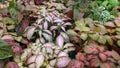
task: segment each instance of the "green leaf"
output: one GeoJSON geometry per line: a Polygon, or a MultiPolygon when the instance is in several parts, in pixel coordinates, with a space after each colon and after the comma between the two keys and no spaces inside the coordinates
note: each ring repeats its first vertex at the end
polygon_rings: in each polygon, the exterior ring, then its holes
{"type": "Polygon", "coordinates": [[[68,31],[67,29],[67,34],[70,36],[77,36],[78,35],[74,30],[70,29],[68,31]]]}
{"type": "Polygon", "coordinates": [[[19,37],[15,37],[15,40],[19,42],[22,41],[22,36],[17,36],[19,37]]]}
{"type": "Polygon", "coordinates": [[[0,41],[0,59],[5,59],[12,56],[12,51],[10,46],[5,42],[1,40],[0,41]]]}
{"type": "Polygon", "coordinates": [[[104,36],[109,45],[113,45],[113,41],[111,37],[107,35],[105,36],[104,36]]]}
{"type": "Polygon", "coordinates": [[[104,36],[99,36],[98,41],[99,43],[104,44],[106,43],[106,40],[104,36]]]}
{"type": "Polygon", "coordinates": [[[120,40],[119,41],[118,39],[117,44],[120,48],[120,40]]]}
{"type": "Polygon", "coordinates": [[[75,20],[80,12],[78,9],[74,8],[74,15],[73,13],[74,17],[73,15],[74,20],[75,20]]]}
{"type": "Polygon", "coordinates": [[[16,20],[18,19],[18,11],[14,8],[10,8],[9,11],[10,14],[13,19],[16,20]]]}
{"type": "Polygon", "coordinates": [[[99,35],[98,33],[94,34],[89,34],[89,36],[92,40],[96,41],[98,39],[99,35]]]}
{"type": "Polygon", "coordinates": [[[3,20],[3,23],[7,24],[11,24],[11,25],[16,23],[11,19],[9,18],[3,18],[2,22],[3,20]]]}
{"type": "Polygon", "coordinates": [[[79,29],[79,31],[90,31],[90,28],[86,27],[86,24],[84,23],[84,19],[79,20],[81,21],[76,21],[75,24],[77,29],[79,29]]]}
{"type": "Polygon", "coordinates": [[[81,39],[85,41],[88,37],[89,36],[85,33],[82,33],[80,36],[81,39]]]}

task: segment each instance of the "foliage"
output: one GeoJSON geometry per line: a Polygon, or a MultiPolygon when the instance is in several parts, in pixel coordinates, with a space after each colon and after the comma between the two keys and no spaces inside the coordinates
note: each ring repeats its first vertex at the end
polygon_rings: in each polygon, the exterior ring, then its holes
{"type": "Polygon", "coordinates": [[[41,6],[37,13],[38,14],[38,18],[35,23],[31,24],[31,26],[28,26],[28,27],[25,32],[26,37],[29,39],[31,39],[34,35],[35,33],[39,36],[40,40],[41,43],[45,43],[46,41],[51,42],[53,38],[57,36],[58,33],[59,35],[62,31],[64,32],[67,30],[65,29],[67,25],[68,26],[73,25],[67,20],[69,20],[71,19],[63,15],[65,14],[61,13],[60,12],[55,10],[56,9],[51,10],[53,5],[57,10],[62,10],[66,8],[61,4],[57,3],[59,4],[55,3],[47,3],[45,4],[49,6],[50,7],[42,6],[41,6]]]}
{"type": "Polygon", "coordinates": [[[120,66],[120,12],[120,5],[118,0],[1,0],[0,5],[0,40],[1,45],[0,48],[0,68],[4,68],[2,67],[9,68],[62,68],[119,68],[120,66]]]}
{"type": "Polygon", "coordinates": [[[0,41],[0,59],[4,59],[8,58],[12,56],[12,52],[11,48],[5,41],[1,40],[0,41]]]}
{"type": "Polygon", "coordinates": [[[119,63],[120,59],[120,55],[116,52],[114,50],[110,51],[104,48],[104,47],[93,42],[89,42],[85,45],[84,50],[84,52],[78,52],[76,56],[76,60],[72,60],[68,66],[68,68],[74,68],[72,67],[82,68],[89,67],[94,68],[92,67],[97,68],[97,67],[104,68],[109,68],[110,67],[115,68],[120,66],[119,63]]]}
{"type": "Polygon", "coordinates": [[[119,28],[118,25],[120,24],[117,24],[120,20],[119,21],[117,17],[115,20],[115,23],[111,22],[106,22],[106,23],[101,25],[101,24],[98,23],[100,22],[97,23],[91,19],[89,18],[85,18],[84,20],[84,18],[80,20],[75,22],[75,26],[76,25],[74,29],[73,30],[71,29],[67,31],[67,33],[72,39],[73,36],[77,36],[79,38],[84,41],[93,40],[101,44],[113,45],[111,46],[116,45],[113,43],[117,43],[117,46],[119,46],[119,42],[116,41],[119,41],[118,36],[120,35],[115,33],[119,31],[117,31],[115,30],[119,28]]]}
{"type": "Polygon", "coordinates": [[[73,2],[73,6],[74,14],[73,13],[74,17],[74,20],[78,19],[76,18],[79,17],[80,13],[85,13],[83,17],[89,17],[95,20],[103,21],[104,22],[112,20],[116,17],[112,14],[113,12],[111,14],[112,9],[118,6],[119,6],[119,1],[117,0],[101,0],[103,1],[99,0],[92,1],[90,0],[75,0],[77,1],[73,2]]]}
{"type": "Polygon", "coordinates": [[[27,47],[24,51],[19,57],[17,55],[15,59],[14,59],[18,64],[22,64],[18,66],[21,67],[32,67],[32,65],[35,67],[39,68],[40,67],[50,68],[51,67],[66,67],[70,61],[70,58],[69,58],[67,53],[73,50],[74,50],[73,45],[74,44],[69,43],[65,43],[65,41],[62,35],[59,35],[56,39],[56,44],[52,43],[54,42],[49,42],[42,45],[39,41],[40,40],[35,41],[37,42],[29,45],[28,44],[28,49],[27,47]],[[31,60],[34,59],[36,60],[31,60]],[[28,66],[23,66],[26,65],[28,66]],[[40,60],[42,61],[39,61],[40,60]],[[25,62],[27,63],[24,63],[25,62]]]}
{"type": "Polygon", "coordinates": [[[101,6],[97,8],[93,8],[91,11],[93,12],[87,17],[89,17],[95,20],[103,21],[104,22],[112,20],[115,18],[114,15],[110,15],[112,14],[103,7],[101,6]]]}

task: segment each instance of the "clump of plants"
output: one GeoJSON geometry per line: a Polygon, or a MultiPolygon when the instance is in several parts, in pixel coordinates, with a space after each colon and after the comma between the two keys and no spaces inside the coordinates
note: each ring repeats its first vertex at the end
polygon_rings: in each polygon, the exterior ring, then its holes
{"type": "Polygon", "coordinates": [[[99,24],[101,23],[98,21],[93,21],[93,20],[89,18],[85,18],[84,20],[84,18],[80,20],[75,22],[76,27],[75,25],[74,29],[71,29],[67,31],[67,33],[70,37],[71,39],[76,36],[78,38],[84,41],[85,42],[89,41],[87,40],[92,40],[97,42],[101,44],[105,44],[113,46],[117,45],[115,46],[119,46],[119,42],[118,44],[119,38],[119,33],[118,28],[119,30],[119,25],[118,24],[120,20],[119,21],[119,17],[117,18],[112,22],[107,22],[103,24],[99,24]]]}
{"type": "Polygon", "coordinates": [[[41,6],[40,7],[36,14],[38,15],[32,15],[35,16],[39,19],[36,20],[36,22],[32,23],[30,27],[29,25],[25,31],[25,37],[29,38],[27,39],[32,39],[30,38],[34,37],[34,33],[38,39],[38,36],[41,43],[45,43],[46,41],[50,42],[54,40],[51,40],[57,36],[57,34],[61,34],[59,33],[64,32],[66,31],[66,27],[72,25],[69,21],[71,19],[69,18],[65,15],[62,13],[59,12],[63,10],[66,8],[64,5],[58,3],[54,3],[53,1],[53,3],[45,2],[45,5],[41,6]]]}
{"type": "Polygon", "coordinates": [[[120,5],[118,0],[101,0],[103,1],[99,0],[93,0],[95,1],[91,0],[83,0],[85,1],[81,0],[75,0],[77,1],[73,1],[73,5],[72,3],[74,12],[73,15],[75,20],[80,19],[82,17],[87,18],[85,17],[89,17],[95,20],[101,21],[104,22],[110,21],[114,19],[116,15],[115,13],[120,13],[112,10],[114,10],[114,8],[116,8],[120,5]]]}
{"type": "Polygon", "coordinates": [[[68,68],[76,68],[74,67],[79,68],[83,68],[87,67],[94,68],[100,67],[101,68],[119,68],[120,66],[120,62],[119,64],[120,58],[120,56],[116,51],[112,50],[110,51],[106,49],[103,45],[98,45],[97,43],[93,42],[88,42],[84,47],[82,52],[78,52],[76,56],[76,59],[71,61],[68,66],[68,68]]]}
{"type": "Polygon", "coordinates": [[[120,12],[120,4],[118,0],[1,0],[0,3],[0,68],[119,68],[120,66],[120,12]]]}
{"type": "Polygon", "coordinates": [[[56,39],[56,45],[54,42],[50,42],[42,44],[41,44],[38,39],[36,42],[29,45],[28,46],[20,56],[16,56],[14,59],[16,63],[17,61],[18,66],[21,68],[25,67],[28,68],[38,68],[42,67],[49,68],[59,67],[61,68],[66,67],[71,60],[68,55],[69,52],[74,50],[74,46],[73,48],[74,45],[71,43],[66,43],[62,35],[59,35],[56,39]]]}

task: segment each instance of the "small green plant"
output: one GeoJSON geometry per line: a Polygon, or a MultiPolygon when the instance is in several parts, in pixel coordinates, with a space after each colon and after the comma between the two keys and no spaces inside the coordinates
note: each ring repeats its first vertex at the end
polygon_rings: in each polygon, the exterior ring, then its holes
{"type": "Polygon", "coordinates": [[[104,22],[112,20],[115,18],[114,15],[110,15],[112,14],[108,11],[102,6],[101,7],[95,8],[91,10],[92,13],[87,17],[89,17],[95,20],[103,21],[104,22]]]}

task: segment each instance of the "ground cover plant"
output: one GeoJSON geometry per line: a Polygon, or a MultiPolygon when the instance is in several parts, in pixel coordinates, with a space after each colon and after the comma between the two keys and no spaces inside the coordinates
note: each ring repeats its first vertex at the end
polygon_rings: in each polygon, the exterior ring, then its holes
{"type": "Polygon", "coordinates": [[[120,1],[118,0],[0,0],[0,68],[120,68],[120,1]]]}

